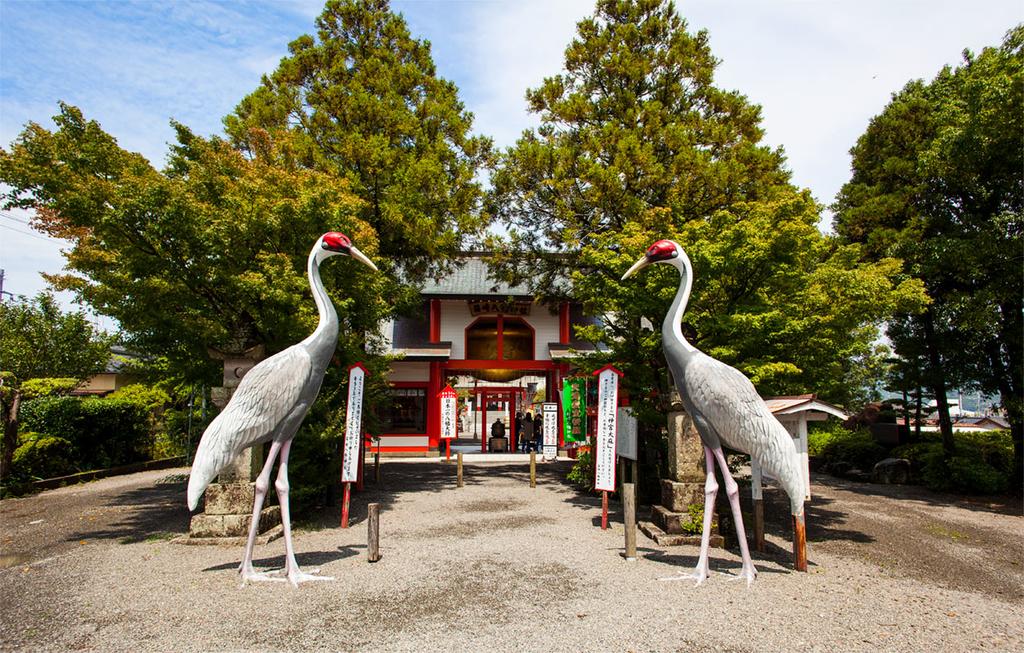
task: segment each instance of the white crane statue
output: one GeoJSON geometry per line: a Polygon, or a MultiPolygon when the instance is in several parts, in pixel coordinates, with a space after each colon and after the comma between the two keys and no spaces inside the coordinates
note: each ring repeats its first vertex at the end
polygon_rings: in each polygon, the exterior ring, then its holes
{"type": "Polygon", "coordinates": [[[640,269],[656,263],[666,263],[677,268],[681,276],[680,286],[662,326],[663,349],[685,409],[693,420],[704,446],[706,469],[705,502],[701,546],[696,569],[680,579],[695,579],[698,586],[709,577],[708,554],[713,509],[718,487],[713,472],[716,459],[722,474],[735,523],[742,558],[742,567],[737,577],[752,583],[757,573],[750,557],[740,508],[737,484],[730,474],[721,444],[748,454],[779,482],[789,496],[794,526],[794,550],[799,570],[804,538],[803,479],[793,439],[771,413],[749,380],[739,371],[703,353],[690,344],[682,335],[681,322],[691,291],[693,271],[688,257],[680,245],[670,240],[660,240],[652,245],[646,252],[623,276],[624,280],[640,269]]]}
{"type": "Polygon", "coordinates": [[[327,258],[338,255],[347,255],[376,270],[376,266],[352,244],[350,239],[342,233],[328,232],[318,239],[308,256],[308,278],[319,315],[319,324],[312,334],[302,341],[260,362],[245,375],[225,408],[210,424],[202,436],[192,465],[187,494],[189,509],[195,510],[200,497],[210,483],[236,456],[249,447],[270,441],[271,445],[265,464],[255,483],[255,500],[244,556],[239,568],[243,587],[248,581],[289,580],[293,585],[310,580],[331,580],[331,578],[301,571],[296,561],[292,542],[288,495],[287,463],[292,440],[319,391],[326,368],[336,348],[339,328],[338,316],[320,278],[319,266],[327,258]],[[260,516],[274,462],[279,455],[280,463],[275,485],[280,504],[286,552],[284,578],[272,572],[256,572],[251,563],[260,516]]]}

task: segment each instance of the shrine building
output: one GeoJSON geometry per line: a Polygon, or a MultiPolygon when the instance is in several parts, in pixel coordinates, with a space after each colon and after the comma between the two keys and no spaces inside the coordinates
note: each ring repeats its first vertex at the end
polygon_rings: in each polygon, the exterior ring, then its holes
{"type": "MultiPolygon", "coordinates": [[[[484,254],[466,254],[461,267],[439,281],[428,280],[421,291],[422,311],[414,317],[401,317],[382,325],[382,335],[391,354],[400,357],[392,363],[389,380],[393,401],[381,416],[383,424],[379,444],[369,448],[382,454],[435,456],[442,451],[439,393],[449,384],[457,391],[458,439],[459,450],[485,452],[493,449],[489,440],[495,421],[500,419],[508,441],[505,448],[515,452],[519,437],[514,427],[516,413],[537,415],[543,402],[558,402],[562,379],[570,374],[573,351],[592,349],[592,345],[572,340],[573,325],[595,323],[583,316],[578,304],[566,302],[551,306],[535,302],[526,287],[509,285],[490,278],[484,254]]],[[[563,428],[559,423],[559,448],[564,446],[563,428]]]]}

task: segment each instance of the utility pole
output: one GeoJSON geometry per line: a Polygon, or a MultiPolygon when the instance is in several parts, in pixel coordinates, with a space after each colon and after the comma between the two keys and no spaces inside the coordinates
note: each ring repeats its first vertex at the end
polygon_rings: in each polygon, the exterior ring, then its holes
{"type": "Polygon", "coordinates": [[[9,296],[13,301],[14,298],[13,293],[7,292],[3,290],[5,273],[4,269],[0,269],[0,302],[4,301],[3,300],[5,295],[9,296]]]}

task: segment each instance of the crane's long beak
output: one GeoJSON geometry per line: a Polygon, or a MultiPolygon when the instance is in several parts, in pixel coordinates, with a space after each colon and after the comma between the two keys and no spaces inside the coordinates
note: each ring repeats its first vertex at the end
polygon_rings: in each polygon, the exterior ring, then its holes
{"type": "Polygon", "coordinates": [[[354,246],[349,247],[349,256],[371,268],[371,269],[378,272],[378,269],[373,262],[354,246]]]}
{"type": "Polygon", "coordinates": [[[621,278],[621,280],[624,280],[631,276],[636,272],[641,269],[648,266],[650,262],[646,255],[638,260],[621,278]]]}

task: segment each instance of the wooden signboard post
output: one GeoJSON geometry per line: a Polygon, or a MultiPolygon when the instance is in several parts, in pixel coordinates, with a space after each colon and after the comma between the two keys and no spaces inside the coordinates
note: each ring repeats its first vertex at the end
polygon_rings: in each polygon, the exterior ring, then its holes
{"type": "Polygon", "coordinates": [[[450,461],[451,445],[451,440],[457,436],[457,393],[449,384],[439,393],[440,403],[441,429],[440,437],[445,440],[446,446],[446,459],[450,461]]]}
{"type": "Polygon", "coordinates": [[[602,491],[602,529],[607,529],[608,513],[608,493],[616,490],[616,467],[615,463],[617,431],[618,385],[622,373],[613,366],[609,364],[594,372],[598,379],[597,427],[595,437],[595,489],[602,491]]]}
{"type": "Polygon", "coordinates": [[[343,450],[341,479],[343,486],[343,493],[341,527],[347,529],[348,525],[351,485],[359,479],[362,438],[361,429],[362,423],[362,405],[365,377],[367,370],[361,363],[356,363],[349,368],[349,375],[347,409],[345,435],[343,450]]]}

